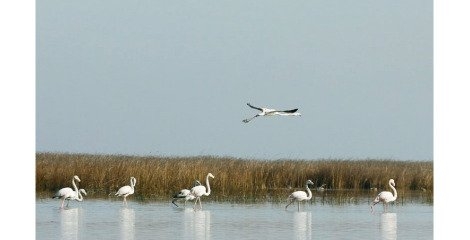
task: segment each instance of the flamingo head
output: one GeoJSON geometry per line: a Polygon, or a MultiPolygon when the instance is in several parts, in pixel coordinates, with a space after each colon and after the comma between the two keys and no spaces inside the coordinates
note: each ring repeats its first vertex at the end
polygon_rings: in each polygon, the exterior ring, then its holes
{"type": "Polygon", "coordinates": [[[208,176],[212,178],[215,178],[213,174],[212,173],[208,173],[208,176]]]}
{"type": "Polygon", "coordinates": [[[74,179],[77,180],[79,183],[81,181],[79,177],[76,175],[75,174],[74,179]]]}
{"type": "Polygon", "coordinates": [[[137,185],[136,184],[136,178],[135,177],[131,177],[131,181],[133,186],[137,185]]]}
{"type": "Polygon", "coordinates": [[[306,184],[309,185],[314,185],[314,184],[311,180],[307,180],[306,184]]]}
{"type": "Polygon", "coordinates": [[[85,195],[87,195],[87,191],[86,193],[85,189],[80,189],[79,191],[85,195]]]}
{"type": "Polygon", "coordinates": [[[389,185],[390,184],[395,187],[395,184],[394,179],[390,179],[389,181],[389,185]]]}
{"type": "Polygon", "coordinates": [[[202,185],[200,181],[196,180],[195,179],[194,186],[198,186],[202,185]]]}

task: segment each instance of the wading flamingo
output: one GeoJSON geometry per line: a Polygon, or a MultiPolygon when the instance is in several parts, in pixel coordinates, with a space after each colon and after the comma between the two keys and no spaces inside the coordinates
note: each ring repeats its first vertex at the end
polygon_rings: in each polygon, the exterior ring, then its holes
{"type": "Polygon", "coordinates": [[[134,188],[136,184],[136,179],[133,177],[131,177],[130,180],[130,186],[128,185],[122,187],[116,192],[115,196],[121,197],[122,195],[123,197],[123,204],[126,204],[127,206],[127,202],[126,197],[134,193],[134,188]]]}
{"type": "Polygon", "coordinates": [[[66,199],[67,201],[67,205],[66,205],[68,208],[69,201],[74,199],[77,198],[79,190],[78,189],[75,183],[75,179],[76,180],[79,182],[81,181],[79,177],[76,174],[72,179],[72,183],[74,190],[73,190],[69,187],[67,187],[63,188],[56,192],[54,196],[51,198],[57,198],[62,199],[61,208],[64,208],[64,203],[66,199]]]}
{"type": "Polygon", "coordinates": [[[327,185],[326,184],[322,184],[321,186],[316,188],[317,191],[324,191],[325,190],[327,185]]]}
{"type": "Polygon", "coordinates": [[[301,116],[301,114],[296,111],[299,109],[283,110],[278,110],[261,107],[256,107],[252,105],[249,103],[247,103],[248,106],[254,109],[261,111],[261,112],[257,114],[250,118],[246,119],[243,120],[244,123],[247,123],[253,119],[259,116],[272,116],[276,115],[287,116],[301,116]]]}
{"type": "Polygon", "coordinates": [[[207,177],[206,175],[206,180],[207,190],[206,192],[206,187],[202,185],[193,187],[190,194],[194,196],[195,198],[194,210],[196,210],[196,205],[199,200],[199,204],[201,211],[202,209],[202,205],[200,197],[203,196],[209,196],[211,192],[211,190],[209,182],[209,177],[214,178],[214,176],[212,173],[208,173],[207,177]]]}
{"type": "MultiPolygon", "coordinates": [[[[182,190],[173,196],[172,204],[173,203],[176,207],[180,207],[175,203],[180,199],[184,199],[184,206],[186,206],[186,202],[189,200],[193,200],[196,198],[195,196],[191,194],[191,190],[186,189],[182,189],[182,190]]],[[[197,179],[192,187],[198,186],[202,185],[201,184],[197,179]]]]}
{"type": "Polygon", "coordinates": [[[311,199],[312,197],[312,193],[308,186],[314,184],[311,180],[307,180],[306,185],[306,187],[307,193],[303,191],[296,191],[289,195],[288,200],[290,201],[288,205],[287,204],[285,208],[287,211],[287,207],[295,201],[297,201],[298,205],[298,211],[300,211],[300,202],[303,201],[307,201],[311,199]]]}
{"type": "Polygon", "coordinates": [[[391,202],[395,201],[397,198],[397,192],[395,188],[395,183],[393,179],[390,179],[389,181],[389,185],[392,189],[393,191],[393,195],[391,192],[387,191],[383,191],[379,193],[370,206],[372,213],[374,210],[373,206],[378,203],[381,202],[383,202],[384,211],[385,213],[388,207],[388,203],[391,202]]]}

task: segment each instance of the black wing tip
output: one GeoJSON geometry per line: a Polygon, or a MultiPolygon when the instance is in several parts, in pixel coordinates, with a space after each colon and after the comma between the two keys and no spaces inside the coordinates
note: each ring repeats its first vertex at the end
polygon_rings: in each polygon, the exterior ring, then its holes
{"type": "Polygon", "coordinates": [[[299,110],[298,109],[298,108],[294,109],[284,111],[284,112],[289,113],[294,113],[299,110]]]}
{"type": "Polygon", "coordinates": [[[248,106],[254,109],[261,111],[263,111],[261,107],[257,107],[252,105],[249,103],[247,103],[248,106]]]}

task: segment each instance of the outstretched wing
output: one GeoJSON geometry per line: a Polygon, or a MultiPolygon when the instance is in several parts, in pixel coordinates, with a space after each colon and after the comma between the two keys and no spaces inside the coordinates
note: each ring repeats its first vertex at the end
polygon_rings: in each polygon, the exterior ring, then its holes
{"type": "Polygon", "coordinates": [[[263,111],[263,109],[258,107],[256,107],[252,105],[249,103],[247,103],[248,106],[254,109],[261,111],[263,111]]]}

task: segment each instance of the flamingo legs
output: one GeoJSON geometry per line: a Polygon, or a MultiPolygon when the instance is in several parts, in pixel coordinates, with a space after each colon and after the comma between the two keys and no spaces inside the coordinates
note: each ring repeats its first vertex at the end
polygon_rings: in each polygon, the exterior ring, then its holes
{"type": "Polygon", "coordinates": [[[287,204],[285,208],[287,211],[287,207],[295,201],[293,200],[291,200],[288,205],[287,204]]]}
{"type": "MultiPolygon", "coordinates": [[[[383,203],[383,210],[385,214],[388,210],[388,203],[384,202],[383,203]]],[[[373,214],[374,210],[373,206],[374,206],[378,203],[380,202],[375,202],[369,207],[371,207],[371,211],[373,214]]]]}
{"type": "MultiPolygon", "coordinates": [[[[292,199],[291,201],[290,199],[289,205],[288,203],[285,208],[287,211],[287,207],[292,204],[295,200],[296,199],[292,199]]],[[[300,211],[300,202],[302,201],[297,201],[298,207],[298,211],[300,211]]]]}
{"type": "Polygon", "coordinates": [[[193,209],[196,210],[196,205],[198,201],[199,197],[197,197],[195,201],[195,203],[193,209]]]}
{"type": "MultiPolygon", "coordinates": [[[[62,200],[61,206],[62,210],[64,208],[64,204],[66,199],[65,196],[62,200]]],[[[68,207],[70,199],[67,199],[67,203],[65,207],[68,207]]]]}
{"type": "MultiPolygon", "coordinates": [[[[288,205],[287,204],[285,208],[287,211],[287,207],[292,204],[295,200],[296,199],[292,199],[292,201],[291,199],[288,205]]],[[[300,211],[300,201],[297,201],[298,205],[298,211],[300,211]]]]}
{"type": "Polygon", "coordinates": [[[195,203],[193,209],[196,210],[197,210],[196,206],[197,208],[197,203],[199,200],[199,210],[202,210],[202,204],[200,198],[201,197],[197,197],[195,201],[195,203]]]}

